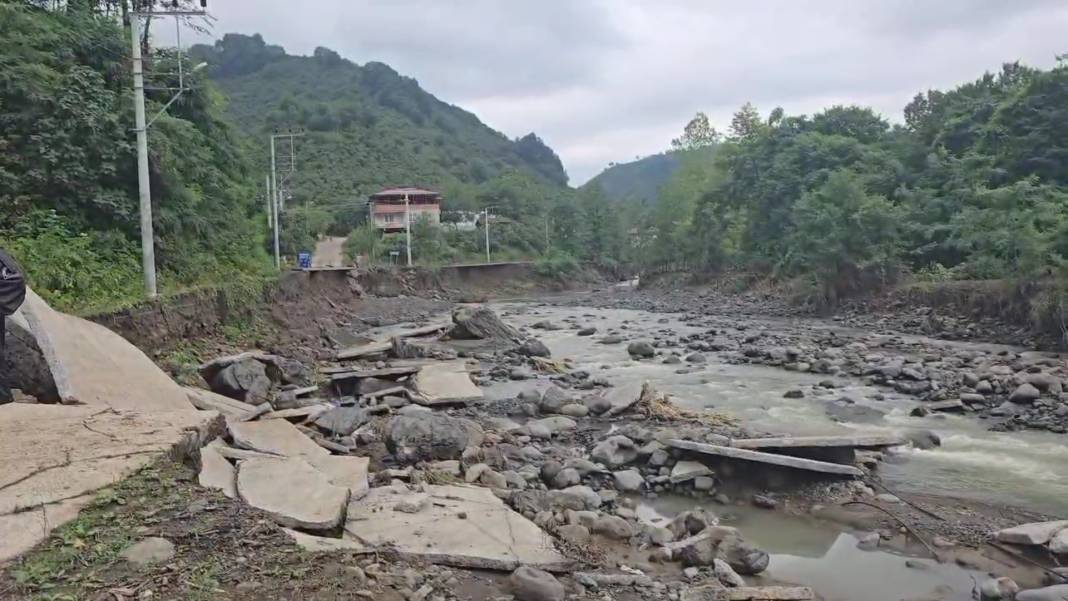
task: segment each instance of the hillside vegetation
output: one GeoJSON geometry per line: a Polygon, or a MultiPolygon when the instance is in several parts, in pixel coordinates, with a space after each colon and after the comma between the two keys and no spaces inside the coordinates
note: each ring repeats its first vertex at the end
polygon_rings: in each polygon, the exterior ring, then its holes
{"type": "MultiPolygon", "coordinates": [[[[88,3],[69,3],[67,10],[47,10],[30,3],[0,1],[0,245],[9,249],[24,265],[36,290],[62,308],[79,311],[131,301],[141,296],[139,221],[128,37],[117,18],[88,3]]],[[[256,199],[256,174],[220,110],[220,97],[206,79],[189,76],[193,89],[156,121],[149,132],[150,167],[157,259],[161,284],[166,291],[260,274],[268,264],[256,199]]],[[[147,86],[176,87],[174,56],[166,51],[150,54],[146,62],[147,86]]],[[[165,90],[148,91],[147,114],[154,115],[171,94],[165,90]]]]}
{"type": "MultiPolygon", "coordinates": [[[[631,162],[612,164],[607,168],[584,184],[584,188],[598,187],[610,200],[642,204],[653,204],[659,197],[663,186],[667,184],[683,165],[683,151],[673,150],[644,157],[631,162]]],[[[703,150],[709,160],[712,156],[713,148],[703,150]]]]}
{"type": "MultiPolygon", "coordinates": [[[[1067,281],[1063,270],[1068,246],[1068,64],[1042,70],[1014,63],[951,90],[920,93],[904,108],[905,124],[891,126],[884,118],[861,106],[834,106],[812,116],[791,116],[776,108],[764,116],[748,103],[737,112],[713,160],[690,160],[663,189],[659,204],[642,217],[649,226],[639,243],[646,268],[676,264],[700,273],[738,266],[794,281],[805,298],[820,304],[897,280],[904,273],[928,280],[1008,278],[1020,281],[1067,281]]],[[[1061,294],[1033,299],[1036,315],[1061,314],[1061,294]]]]}
{"type": "MultiPolygon", "coordinates": [[[[474,209],[478,194],[511,177],[548,191],[565,189],[568,178],[557,155],[532,133],[513,141],[482,123],[474,114],[441,101],[422,89],[414,79],[404,77],[385,64],[372,62],[360,66],[325,48],[317,48],[312,56],[290,56],[281,47],[268,44],[258,35],[227,34],[212,46],[196,46],[191,50],[196,59],[208,61],[210,75],[228,98],[227,113],[256,150],[257,164],[267,168],[267,138],[272,131],[304,130],[305,135],[294,142],[298,169],[292,179],[290,203],[299,210],[291,218],[305,220],[295,226],[321,233],[325,230],[345,231],[362,221],[366,196],[385,187],[412,185],[443,191],[447,209],[474,209]],[[308,205],[308,215],[299,212],[308,205]]],[[[288,155],[288,141],[277,152],[288,155]]]]}

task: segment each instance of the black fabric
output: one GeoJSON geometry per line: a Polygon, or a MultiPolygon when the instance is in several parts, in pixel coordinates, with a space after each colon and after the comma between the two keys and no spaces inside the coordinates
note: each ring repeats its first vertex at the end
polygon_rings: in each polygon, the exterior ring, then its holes
{"type": "Polygon", "coordinates": [[[12,315],[21,305],[25,298],[26,286],[22,269],[16,261],[4,250],[0,248],[0,316],[12,315]]]}

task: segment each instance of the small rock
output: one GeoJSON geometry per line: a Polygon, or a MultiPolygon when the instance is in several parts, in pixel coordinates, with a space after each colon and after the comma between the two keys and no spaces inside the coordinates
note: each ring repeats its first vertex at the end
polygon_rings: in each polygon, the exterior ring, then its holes
{"type": "Polygon", "coordinates": [[[509,578],[509,586],[512,593],[518,601],[564,601],[566,592],[563,585],[550,573],[537,569],[523,566],[516,569],[509,578]]]}
{"type": "Polygon", "coordinates": [[[1007,577],[985,580],[980,586],[980,601],[1012,601],[1016,596],[1019,591],[1019,586],[1011,579],[1007,577]]]}
{"type": "Polygon", "coordinates": [[[129,546],[120,553],[121,557],[132,563],[139,565],[145,565],[169,561],[175,555],[175,547],[168,539],[157,537],[149,537],[129,546]]]}
{"type": "Polygon", "coordinates": [[[627,348],[628,353],[633,357],[638,358],[649,358],[655,356],[655,349],[651,343],[647,341],[637,341],[629,344],[627,348]]]}

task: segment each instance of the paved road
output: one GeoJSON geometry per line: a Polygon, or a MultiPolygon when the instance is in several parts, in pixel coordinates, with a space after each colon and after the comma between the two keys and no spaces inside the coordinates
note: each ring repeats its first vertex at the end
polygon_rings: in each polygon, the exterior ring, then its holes
{"type": "Polygon", "coordinates": [[[342,267],[347,266],[347,261],[345,260],[344,245],[347,238],[343,237],[327,237],[318,241],[312,259],[312,268],[342,267]]]}

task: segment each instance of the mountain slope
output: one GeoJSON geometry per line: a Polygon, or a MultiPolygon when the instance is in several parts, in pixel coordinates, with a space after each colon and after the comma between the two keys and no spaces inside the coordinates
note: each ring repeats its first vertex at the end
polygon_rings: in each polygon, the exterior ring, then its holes
{"type": "MultiPolygon", "coordinates": [[[[667,183],[682,165],[681,154],[675,150],[662,153],[648,156],[632,162],[615,164],[607,168],[586,183],[583,188],[599,187],[609,199],[616,201],[636,201],[642,203],[656,202],[662,186],[667,183]]],[[[699,152],[707,152],[711,158],[712,148],[699,152]]]]}
{"type": "Polygon", "coordinates": [[[312,57],[288,56],[281,47],[267,45],[260,36],[228,34],[211,46],[193,47],[197,59],[209,62],[211,76],[229,99],[228,114],[258,149],[266,166],[268,133],[273,130],[304,129],[307,134],[296,142],[298,171],[293,180],[293,202],[326,206],[357,205],[370,193],[387,186],[415,185],[445,190],[484,182],[504,174],[517,171],[552,186],[566,186],[567,176],[559,159],[534,133],[513,141],[482,123],[475,115],[439,100],[421,88],[416,80],[402,76],[385,64],[373,62],[358,66],[326,48],[317,48],[312,57]]]}

